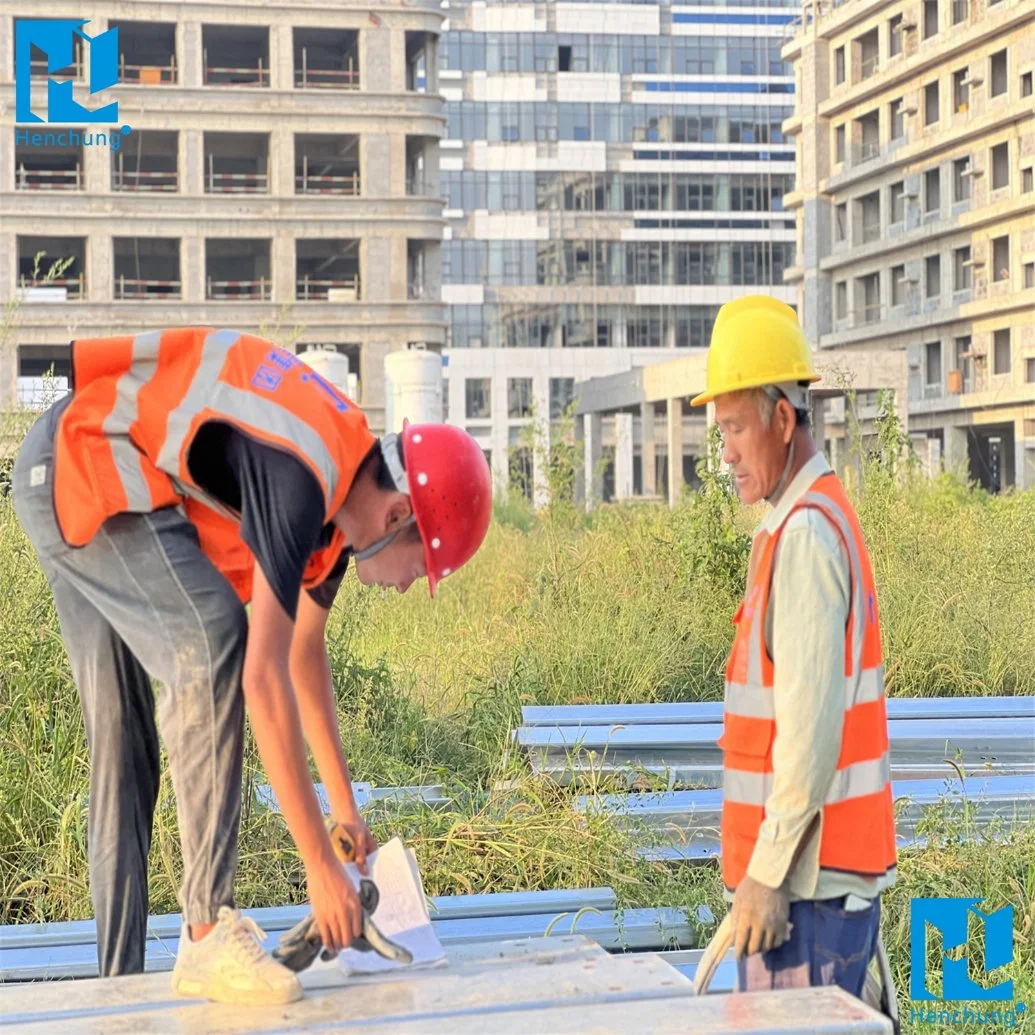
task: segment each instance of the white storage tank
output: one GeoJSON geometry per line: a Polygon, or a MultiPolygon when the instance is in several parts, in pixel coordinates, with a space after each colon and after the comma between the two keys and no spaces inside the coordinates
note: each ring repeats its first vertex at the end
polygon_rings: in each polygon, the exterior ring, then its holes
{"type": "Polygon", "coordinates": [[[306,349],[298,356],[328,382],[341,390],[351,400],[358,403],[358,376],[354,373],[350,373],[348,356],[330,346],[317,346],[306,349]]]}
{"type": "Polygon", "coordinates": [[[384,360],[385,382],[385,428],[388,433],[401,431],[404,417],[412,423],[442,422],[442,360],[439,354],[418,346],[388,353],[384,360]]]}

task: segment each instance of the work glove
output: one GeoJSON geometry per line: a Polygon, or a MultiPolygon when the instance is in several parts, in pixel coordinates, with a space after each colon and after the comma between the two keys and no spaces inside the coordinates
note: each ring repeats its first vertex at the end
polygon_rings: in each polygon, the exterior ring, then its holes
{"type": "Polygon", "coordinates": [[[736,890],[732,909],[733,945],[737,957],[774,950],[787,941],[790,935],[788,892],[784,888],[773,889],[746,875],[736,890]]]}

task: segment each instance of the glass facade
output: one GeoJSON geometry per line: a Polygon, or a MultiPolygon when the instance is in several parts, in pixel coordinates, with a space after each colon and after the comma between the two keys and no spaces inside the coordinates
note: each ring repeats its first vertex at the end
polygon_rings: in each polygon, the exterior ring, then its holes
{"type": "MultiPolygon", "coordinates": [[[[536,5],[535,18],[545,31],[478,31],[503,24],[507,5],[493,0],[479,8],[454,1],[439,52],[447,122],[440,182],[451,230],[441,249],[442,285],[450,309],[450,347],[686,348],[706,346],[719,304],[745,287],[782,287],[784,270],[794,265],[794,220],[783,212],[783,196],[794,188],[794,150],[780,128],[794,107],[792,69],[780,56],[783,26],[791,15],[729,12],[679,14],[664,4],[656,35],[621,33],[607,16],[587,7],[584,33],[558,33],[557,4],[536,5]],[[757,35],[710,34],[677,23],[688,18],[697,24],[757,26],[757,35]],[[483,303],[469,304],[472,286],[479,288],[483,303]]],[[[775,12],[795,4],[763,3],[775,12]]]]}

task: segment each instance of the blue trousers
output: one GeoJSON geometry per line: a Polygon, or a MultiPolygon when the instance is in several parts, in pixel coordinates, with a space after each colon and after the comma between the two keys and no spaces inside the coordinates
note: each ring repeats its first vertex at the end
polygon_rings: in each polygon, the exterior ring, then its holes
{"type": "Polygon", "coordinates": [[[775,950],[737,958],[739,991],[757,991],[816,986],[837,985],[860,999],[865,983],[867,968],[877,949],[880,917],[879,897],[874,898],[867,909],[846,912],[843,897],[837,899],[792,902],[790,906],[790,922],[794,925],[790,939],[775,950]]]}

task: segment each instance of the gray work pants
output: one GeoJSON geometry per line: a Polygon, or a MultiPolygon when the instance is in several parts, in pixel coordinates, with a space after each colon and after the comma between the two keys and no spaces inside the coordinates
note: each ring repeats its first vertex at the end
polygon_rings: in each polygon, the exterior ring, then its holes
{"type": "Polygon", "coordinates": [[[201,551],[194,527],[177,507],[110,518],[84,548],[71,548],[61,539],[53,503],[53,437],[61,401],[38,420],[26,437],[13,469],[12,486],[17,517],[34,546],[50,586],[83,710],[90,761],[88,836],[91,893],[96,917],[98,958],[101,977],[143,971],[148,903],[147,866],[159,780],[160,753],[151,677],[163,685],[158,711],[175,793],[183,866],[179,898],[186,923],[214,923],[220,905],[232,905],[240,811],[244,708],[241,679],[247,632],[246,612],[228,582],[201,551]]]}

